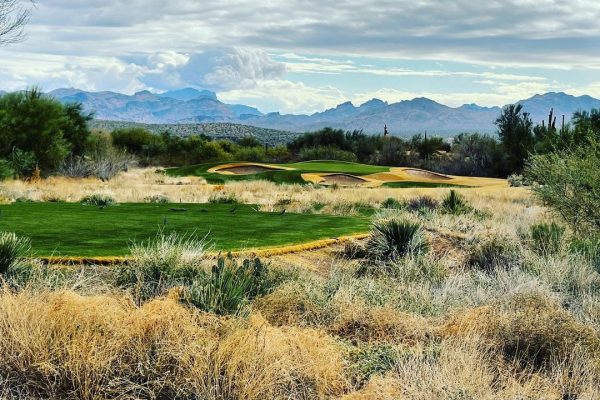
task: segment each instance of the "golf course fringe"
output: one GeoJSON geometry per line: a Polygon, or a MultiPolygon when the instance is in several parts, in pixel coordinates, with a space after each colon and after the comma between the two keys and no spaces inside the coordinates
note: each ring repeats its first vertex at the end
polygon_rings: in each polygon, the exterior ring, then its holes
{"type": "MultiPolygon", "coordinates": [[[[233,251],[215,251],[208,253],[208,258],[216,258],[221,255],[230,254],[235,257],[268,257],[322,249],[337,244],[345,243],[351,240],[359,240],[368,237],[369,233],[360,233],[349,235],[333,238],[321,239],[303,243],[283,246],[254,249],[239,250],[233,251]]],[[[102,265],[112,265],[124,263],[128,261],[129,257],[125,256],[85,256],[81,257],[75,256],[49,256],[45,257],[36,257],[34,258],[48,264],[79,264],[102,265]]]]}

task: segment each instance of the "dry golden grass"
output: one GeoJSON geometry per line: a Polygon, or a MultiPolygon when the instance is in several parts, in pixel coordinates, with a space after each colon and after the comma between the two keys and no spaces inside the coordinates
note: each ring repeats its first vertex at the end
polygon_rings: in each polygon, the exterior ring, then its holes
{"type": "Polygon", "coordinates": [[[223,319],[191,311],[168,298],[154,300],[137,309],[129,299],[107,296],[81,296],[69,291],[40,294],[24,292],[15,294],[5,291],[0,296],[0,369],[4,387],[10,388],[3,396],[23,397],[34,396],[60,398],[188,398],[219,399],[312,398],[340,394],[347,388],[341,349],[332,338],[319,331],[296,328],[275,328],[259,316],[252,317],[246,322],[223,319]]]}

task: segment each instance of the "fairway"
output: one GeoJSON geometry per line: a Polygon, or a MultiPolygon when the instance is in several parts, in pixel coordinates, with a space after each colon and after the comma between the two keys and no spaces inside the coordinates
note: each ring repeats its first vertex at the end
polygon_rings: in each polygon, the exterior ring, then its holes
{"type": "Polygon", "coordinates": [[[172,176],[196,176],[204,178],[208,184],[221,184],[233,181],[266,180],[276,183],[299,184],[306,184],[311,183],[320,185],[337,184],[345,186],[352,186],[377,187],[381,186],[393,188],[461,187],[506,186],[506,180],[489,178],[467,177],[446,175],[415,168],[391,167],[370,165],[350,162],[319,160],[321,161],[309,161],[285,164],[272,164],[241,162],[201,164],[167,169],[166,174],[172,176]]]}
{"type": "Polygon", "coordinates": [[[201,238],[207,236],[215,250],[239,250],[288,245],[368,231],[369,218],[362,216],[353,217],[307,214],[257,212],[251,205],[223,204],[158,204],[136,203],[119,204],[102,209],[76,203],[43,203],[25,202],[0,206],[0,231],[10,231],[31,239],[35,256],[118,256],[128,254],[129,245],[134,241],[140,241],[153,237],[162,229],[165,233],[176,232],[201,238]]]}

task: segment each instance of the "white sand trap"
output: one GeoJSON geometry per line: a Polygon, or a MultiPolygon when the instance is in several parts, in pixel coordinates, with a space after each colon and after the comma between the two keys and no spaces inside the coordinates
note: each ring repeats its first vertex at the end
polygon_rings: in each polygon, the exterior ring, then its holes
{"type": "Polygon", "coordinates": [[[234,166],[222,168],[219,168],[216,172],[220,173],[236,175],[251,175],[271,171],[282,170],[278,168],[272,168],[264,166],[258,165],[240,165],[238,166],[234,166]]]}
{"type": "Polygon", "coordinates": [[[448,180],[452,179],[452,178],[446,175],[441,174],[429,171],[417,169],[410,169],[408,168],[403,170],[407,175],[424,178],[431,179],[437,179],[448,180]]]}
{"type": "Polygon", "coordinates": [[[353,175],[340,173],[335,174],[321,175],[323,179],[321,183],[328,184],[335,184],[347,186],[357,185],[361,185],[367,183],[367,180],[353,175]]]}

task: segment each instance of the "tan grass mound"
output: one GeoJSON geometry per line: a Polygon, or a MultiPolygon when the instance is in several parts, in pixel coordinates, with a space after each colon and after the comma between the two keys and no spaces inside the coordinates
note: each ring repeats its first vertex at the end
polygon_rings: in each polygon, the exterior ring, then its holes
{"type": "Polygon", "coordinates": [[[276,166],[264,164],[252,163],[237,163],[233,164],[225,164],[214,167],[208,170],[208,172],[217,173],[225,175],[252,175],[271,171],[284,170],[291,170],[291,168],[287,168],[276,166]]]}
{"type": "Polygon", "coordinates": [[[331,185],[335,185],[349,187],[375,187],[379,186],[383,183],[379,180],[343,173],[306,173],[301,175],[305,181],[327,186],[331,185]]]}
{"type": "Polygon", "coordinates": [[[421,177],[423,178],[440,180],[438,179],[447,180],[453,179],[450,176],[425,170],[417,169],[407,168],[403,170],[407,174],[411,176],[421,177]]]}

